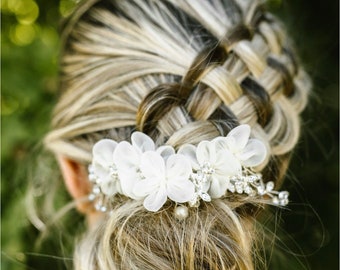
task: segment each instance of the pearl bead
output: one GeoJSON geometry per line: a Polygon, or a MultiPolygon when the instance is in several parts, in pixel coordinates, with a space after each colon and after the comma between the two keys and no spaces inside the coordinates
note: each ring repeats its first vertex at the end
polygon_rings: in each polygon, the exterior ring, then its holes
{"type": "Polygon", "coordinates": [[[185,206],[179,206],[175,208],[174,213],[175,217],[179,220],[182,220],[188,217],[188,208],[185,206]]]}

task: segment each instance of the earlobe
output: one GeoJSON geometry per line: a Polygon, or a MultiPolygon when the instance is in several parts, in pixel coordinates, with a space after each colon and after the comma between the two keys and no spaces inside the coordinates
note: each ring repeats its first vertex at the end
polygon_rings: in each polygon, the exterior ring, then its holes
{"type": "MultiPolygon", "coordinates": [[[[64,179],[65,185],[69,193],[75,200],[79,200],[89,194],[91,189],[90,184],[88,180],[88,175],[85,166],[81,164],[62,155],[58,155],[57,158],[62,175],[64,179]]],[[[92,208],[89,202],[78,202],[77,207],[78,211],[84,213],[88,213],[92,208]]]]}

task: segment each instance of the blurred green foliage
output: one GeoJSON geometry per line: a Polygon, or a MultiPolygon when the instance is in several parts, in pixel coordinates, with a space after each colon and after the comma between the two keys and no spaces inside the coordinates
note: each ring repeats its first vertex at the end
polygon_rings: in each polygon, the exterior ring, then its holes
{"type": "Polygon", "coordinates": [[[1,39],[1,120],[2,126],[1,135],[1,178],[1,205],[2,231],[1,235],[2,251],[1,269],[25,269],[26,261],[26,251],[33,251],[34,237],[27,234],[32,232],[27,218],[25,204],[25,194],[30,176],[27,175],[33,165],[36,153],[33,148],[39,147],[39,142],[48,129],[52,107],[55,102],[55,94],[57,87],[57,73],[59,42],[58,25],[61,17],[66,16],[75,4],[75,1],[13,0],[1,0],[1,20],[2,24],[1,39]]]}
{"type": "MultiPolygon", "coordinates": [[[[66,16],[76,4],[76,0],[2,0],[1,5],[2,24],[1,41],[2,60],[1,65],[1,114],[2,128],[1,169],[2,183],[1,187],[2,249],[1,269],[24,269],[28,263],[32,269],[63,269],[64,263],[56,264],[57,259],[39,257],[28,261],[27,257],[32,250],[37,232],[30,226],[25,213],[25,193],[29,177],[28,173],[33,164],[42,137],[48,128],[51,111],[56,97],[59,42],[58,27],[60,19],[66,16]]],[[[304,205],[291,203],[291,211],[285,212],[282,217],[285,222],[282,227],[291,235],[292,249],[296,261],[301,260],[313,270],[324,269],[338,269],[339,239],[338,231],[339,227],[338,216],[339,211],[338,176],[339,165],[338,152],[338,70],[338,0],[329,0],[322,2],[315,0],[291,1],[269,0],[270,8],[285,21],[297,45],[299,54],[314,82],[314,91],[311,96],[310,105],[304,114],[302,139],[293,158],[290,174],[293,183],[287,183],[288,188],[293,191],[291,196],[295,202],[308,202],[304,205]],[[304,259],[302,254],[308,254],[304,259]]],[[[287,263],[278,269],[301,269],[293,263],[287,263]]],[[[53,246],[46,248],[46,253],[54,254],[59,247],[53,246]]]]}

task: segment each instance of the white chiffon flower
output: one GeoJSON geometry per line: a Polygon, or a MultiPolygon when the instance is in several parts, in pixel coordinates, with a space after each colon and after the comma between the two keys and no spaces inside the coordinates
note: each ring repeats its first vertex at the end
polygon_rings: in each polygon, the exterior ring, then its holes
{"type": "MultiPolygon", "coordinates": [[[[209,170],[210,178],[209,195],[213,198],[218,198],[222,197],[225,193],[229,184],[228,180],[228,176],[232,176],[235,175],[241,171],[241,164],[228,149],[221,147],[214,141],[211,142],[207,141],[203,141],[198,144],[197,148],[192,145],[185,145],[181,147],[178,151],[178,153],[183,155],[190,159],[192,166],[196,171],[208,169],[209,170]]],[[[204,188],[207,190],[207,187],[204,188]]]]}
{"type": "Polygon", "coordinates": [[[168,146],[162,146],[156,150],[155,149],[155,145],[152,139],[148,136],[143,133],[139,132],[134,132],[131,137],[131,144],[125,141],[119,143],[116,148],[114,155],[114,160],[115,158],[119,177],[120,178],[122,194],[129,197],[133,199],[141,199],[142,197],[137,195],[132,191],[136,183],[141,180],[140,173],[141,156],[144,152],[151,151],[155,151],[165,159],[166,159],[171,155],[175,153],[175,151],[172,147],[168,146]]]}
{"type": "Polygon", "coordinates": [[[219,137],[214,139],[213,142],[215,142],[218,148],[222,148],[227,149],[233,154],[234,154],[236,158],[240,160],[241,164],[246,167],[254,167],[259,165],[266,159],[267,151],[265,145],[260,140],[256,139],[249,139],[250,134],[251,130],[249,125],[241,125],[233,129],[232,129],[226,137],[219,137]]]}
{"type": "Polygon", "coordinates": [[[95,144],[92,151],[93,155],[93,160],[92,164],[93,172],[97,178],[97,183],[100,187],[102,191],[105,195],[112,196],[121,191],[120,183],[117,176],[116,172],[116,168],[114,160],[114,153],[117,146],[117,142],[109,139],[103,139],[95,144]]]}
{"type": "Polygon", "coordinates": [[[142,153],[141,158],[140,169],[144,179],[136,183],[133,190],[136,195],[141,197],[145,197],[143,205],[147,210],[155,212],[159,210],[164,204],[169,197],[173,202],[181,203],[188,202],[193,198],[195,190],[194,184],[189,179],[192,169],[189,161],[184,156],[176,154],[168,156],[165,160],[159,152],[150,152],[142,153]]]}
{"type": "Polygon", "coordinates": [[[116,160],[116,164],[121,184],[121,188],[122,194],[129,197],[133,199],[141,199],[141,197],[137,196],[133,193],[133,188],[136,183],[140,180],[140,173],[139,166],[140,168],[141,156],[143,152],[155,150],[155,145],[152,139],[148,136],[140,132],[134,132],[131,137],[131,144],[125,141],[121,142],[118,144],[114,153],[114,159],[116,160]]]}

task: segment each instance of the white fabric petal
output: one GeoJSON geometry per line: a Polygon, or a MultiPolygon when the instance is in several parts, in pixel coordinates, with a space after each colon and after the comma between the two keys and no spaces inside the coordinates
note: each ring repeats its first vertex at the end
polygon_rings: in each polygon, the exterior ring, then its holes
{"type": "Polygon", "coordinates": [[[155,193],[159,189],[160,183],[158,178],[149,178],[140,181],[136,183],[133,189],[133,193],[137,196],[140,197],[144,197],[151,194],[151,193],[155,193]]]}
{"type": "Polygon", "coordinates": [[[118,192],[118,184],[116,180],[112,179],[107,179],[109,180],[104,181],[100,186],[103,193],[108,196],[112,196],[118,192]]]}
{"type": "Polygon", "coordinates": [[[194,170],[199,170],[200,167],[198,161],[197,162],[196,152],[197,148],[193,145],[189,144],[184,144],[186,145],[181,146],[178,151],[177,153],[181,155],[183,155],[190,160],[192,166],[194,170]]]}
{"type": "Polygon", "coordinates": [[[94,163],[93,165],[93,169],[94,173],[101,181],[106,178],[110,175],[109,167],[107,166],[103,167],[100,163],[94,163]]]}
{"type": "Polygon", "coordinates": [[[193,199],[195,191],[195,187],[193,183],[191,181],[182,179],[181,181],[180,179],[177,181],[169,181],[167,187],[167,193],[169,198],[173,201],[178,203],[182,203],[187,202],[193,199]]]}
{"type": "Polygon", "coordinates": [[[127,171],[136,170],[140,163],[140,155],[138,152],[132,145],[125,141],[123,141],[118,144],[114,153],[114,158],[118,171],[127,171]]]}
{"type": "Polygon", "coordinates": [[[114,141],[109,139],[103,139],[99,141],[93,146],[92,154],[93,152],[93,161],[98,163],[102,165],[103,166],[108,166],[112,165],[113,161],[113,154],[118,143],[114,141]]]}
{"type": "Polygon", "coordinates": [[[170,157],[168,156],[174,155],[175,153],[175,151],[173,147],[166,145],[164,146],[162,146],[157,149],[156,152],[160,154],[165,161],[170,157]]]}
{"type": "Polygon", "coordinates": [[[145,178],[150,178],[159,177],[161,182],[165,180],[165,163],[163,159],[158,152],[149,151],[142,154],[141,157],[140,169],[142,174],[145,178]]]}
{"type": "Polygon", "coordinates": [[[210,188],[208,194],[213,198],[219,198],[225,195],[228,184],[228,181],[226,181],[226,178],[223,179],[212,176],[212,179],[210,188]]]}
{"type": "Polygon", "coordinates": [[[153,193],[146,197],[143,204],[145,208],[149,211],[156,212],[163,206],[167,199],[166,189],[163,187],[158,190],[158,191],[153,193]]]}
{"type": "Polygon", "coordinates": [[[129,142],[123,141],[118,144],[114,153],[114,158],[118,173],[120,181],[122,194],[133,199],[141,199],[141,197],[135,195],[133,192],[134,185],[140,181],[140,177],[138,171],[140,165],[140,161],[141,157],[140,151],[136,150],[129,142]]]}
{"type": "Polygon", "coordinates": [[[260,165],[266,158],[267,154],[267,150],[264,144],[259,140],[255,139],[251,139],[248,143],[239,157],[242,163],[245,167],[252,167],[260,165]]]}
{"type": "Polygon", "coordinates": [[[240,125],[230,131],[226,137],[228,145],[230,150],[234,153],[240,152],[246,145],[248,141],[250,134],[251,130],[249,125],[240,125]]]}
{"type": "Polygon", "coordinates": [[[155,149],[155,145],[153,141],[150,137],[145,134],[141,132],[134,132],[131,136],[131,141],[132,145],[141,151],[142,153],[148,151],[154,151],[155,149]]]}
{"type": "Polygon", "coordinates": [[[222,151],[229,150],[229,146],[228,141],[226,138],[227,137],[218,137],[211,141],[215,144],[216,153],[217,152],[222,151]]]}
{"type": "Polygon", "coordinates": [[[214,143],[207,141],[203,141],[198,144],[196,153],[197,159],[199,164],[202,165],[206,162],[209,162],[212,166],[216,161],[216,154],[215,143],[214,143]]]}
{"type": "Polygon", "coordinates": [[[121,189],[121,194],[122,194],[130,198],[138,200],[142,198],[143,198],[143,196],[139,196],[134,193],[134,186],[140,181],[141,181],[137,172],[132,173],[128,174],[118,172],[119,177],[120,181],[121,189]]]}
{"type": "Polygon", "coordinates": [[[203,183],[201,189],[203,192],[208,192],[209,189],[211,184],[208,180],[207,182],[203,183]]]}
{"type": "Polygon", "coordinates": [[[192,173],[192,169],[190,161],[185,156],[177,154],[176,154],[169,157],[166,164],[166,176],[168,181],[170,181],[178,179],[178,178],[183,179],[189,179],[190,174],[192,173]]]}
{"type": "Polygon", "coordinates": [[[226,150],[225,151],[221,151],[217,153],[217,160],[214,166],[215,172],[217,175],[226,177],[234,175],[240,172],[241,170],[241,163],[230,151],[226,150]]]}

